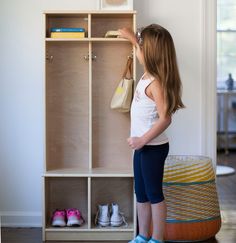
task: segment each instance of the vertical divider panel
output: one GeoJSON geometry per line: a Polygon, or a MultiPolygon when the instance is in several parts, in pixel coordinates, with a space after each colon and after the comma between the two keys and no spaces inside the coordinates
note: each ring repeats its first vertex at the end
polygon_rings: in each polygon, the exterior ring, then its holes
{"type": "Polygon", "coordinates": [[[43,64],[44,62],[43,71],[43,98],[42,96],[43,104],[43,139],[44,143],[43,148],[43,171],[46,172],[46,167],[47,169],[46,162],[46,125],[46,57],[47,53],[46,44],[45,37],[46,39],[46,25],[47,17],[45,13],[43,15],[43,36],[42,42],[43,40],[43,64]]]}
{"type": "Polygon", "coordinates": [[[91,177],[88,177],[88,187],[87,185],[88,191],[88,195],[87,195],[88,197],[88,201],[87,199],[88,203],[88,220],[87,218],[88,222],[88,229],[91,229],[91,177]]]}
{"type": "Polygon", "coordinates": [[[91,14],[88,14],[88,38],[91,38],[91,14]]]}
{"type": "Polygon", "coordinates": [[[89,41],[89,169],[92,169],[92,43],[93,42],[89,41]]]}
{"type": "MultiPolygon", "coordinates": [[[[93,42],[89,41],[89,169],[92,169],[92,43],[93,42]]],[[[91,177],[88,177],[88,200],[88,229],[91,229],[91,177]]],[[[88,38],[91,38],[91,14],[88,14],[88,38]]]]}

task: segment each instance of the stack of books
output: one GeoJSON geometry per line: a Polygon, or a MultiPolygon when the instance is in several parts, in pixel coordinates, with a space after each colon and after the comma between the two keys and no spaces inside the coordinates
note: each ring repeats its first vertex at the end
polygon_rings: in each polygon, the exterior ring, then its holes
{"type": "Polygon", "coordinates": [[[85,36],[85,29],[83,28],[51,28],[51,33],[50,37],[53,38],[84,38],[85,36]]]}

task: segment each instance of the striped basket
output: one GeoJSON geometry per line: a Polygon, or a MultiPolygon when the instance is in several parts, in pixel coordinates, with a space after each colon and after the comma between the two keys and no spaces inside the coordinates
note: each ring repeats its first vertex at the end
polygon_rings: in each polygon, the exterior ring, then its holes
{"type": "Polygon", "coordinates": [[[168,156],[165,165],[163,184],[163,188],[167,205],[167,214],[165,239],[171,241],[199,241],[211,238],[218,232],[221,226],[221,219],[217,193],[216,188],[214,171],[212,166],[212,162],[210,158],[202,156],[168,156]]]}

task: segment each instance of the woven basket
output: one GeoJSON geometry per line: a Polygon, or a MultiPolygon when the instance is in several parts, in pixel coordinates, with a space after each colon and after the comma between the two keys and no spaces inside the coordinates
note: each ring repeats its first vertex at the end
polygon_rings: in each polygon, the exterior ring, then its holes
{"type": "Polygon", "coordinates": [[[208,239],[214,236],[219,230],[221,226],[221,219],[217,193],[216,188],[214,171],[212,166],[212,162],[210,158],[201,156],[168,156],[165,165],[163,183],[163,187],[165,198],[167,205],[167,216],[166,225],[165,240],[174,241],[199,241],[208,239]]]}

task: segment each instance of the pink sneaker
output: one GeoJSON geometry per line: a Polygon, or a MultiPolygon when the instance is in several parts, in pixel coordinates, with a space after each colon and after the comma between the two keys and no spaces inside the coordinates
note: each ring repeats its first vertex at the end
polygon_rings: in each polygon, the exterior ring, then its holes
{"type": "Polygon", "coordinates": [[[59,209],[55,210],[53,213],[52,220],[52,226],[59,226],[61,227],[66,226],[66,214],[65,210],[57,210],[59,209]]]}
{"type": "Polygon", "coordinates": [[[67,220],[68,220],[67,222],[67,226],[81,226],[84,222],[84,220],[82,216],[80,211],[78,209],[72,208],[73,209],[68,209],[66,210],[67,220]]]}

